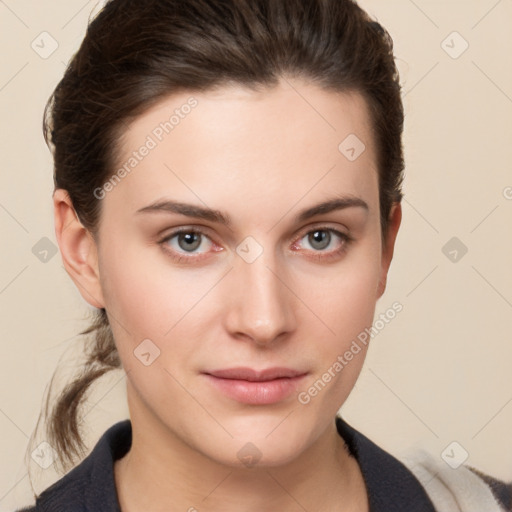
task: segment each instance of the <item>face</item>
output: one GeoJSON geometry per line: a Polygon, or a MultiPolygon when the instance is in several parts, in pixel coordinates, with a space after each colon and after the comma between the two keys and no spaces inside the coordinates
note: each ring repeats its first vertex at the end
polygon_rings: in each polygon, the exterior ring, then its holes
{"type": "Polygon", "coordinates": [[[194,452],[225,464],[238,465],[245,450],[256,452],[261,464],[282,465],[313,446],[332,425],[334,416],[351,391],[360,372],[367,348],[364,344],[350,361],[339,362],[363,330],[372,324],[376,302],[382,293],[390,255],[383,250],[379,212],[379,197],[375,147],[366,104],[361,95],[332,93],[297,81],[282,81],[278,88],[257,92],[233,86],[202,93],[180,93],[163,100],[132,123],[122,138],[122,155],[117,176],[97,192],[102,209],[97,248],[99,305],[106,308],[128,382],[131,422],[194,452]]]}

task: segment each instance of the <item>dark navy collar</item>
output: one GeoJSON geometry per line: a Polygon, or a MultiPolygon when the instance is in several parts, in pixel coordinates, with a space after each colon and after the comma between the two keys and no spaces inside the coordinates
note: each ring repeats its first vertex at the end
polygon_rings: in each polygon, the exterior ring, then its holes
{"type": "MultiPolygon", "coordinates": [[[[114,477],[114,461],[124,456],[130,450],[132,433],[130,420],[123,420],[110,427],[99,440],[91,452],[81,463],[44,491],[37,500],[37,512],[120,512],[114,477]]],[[[403,464],[346,423],[339,415],[336,419],[337,430],[346,442],[349,449],[359,463],[367,488],[371,512],[435,512],[433,505],[418,480],[403,464]]]]}
{"type": "Polygon", "coordinates": [[[367,487],[370,507],[370,512],[435,512],[435,508],[423,487],[410,470],[402,463],[345,422],[341,417],[336,416],[336,424],[338,431],[346,442],[351,452],[357,460],[367,487]]]}

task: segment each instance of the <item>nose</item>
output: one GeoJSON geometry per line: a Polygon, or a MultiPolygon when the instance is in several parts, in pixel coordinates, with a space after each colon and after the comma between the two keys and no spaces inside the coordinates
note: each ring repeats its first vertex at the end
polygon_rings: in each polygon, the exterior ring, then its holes
{"type": "Polygon", "coordinates": [[[229,305],[229,309],[226,313],[226,328],[231,335],[236,338],[249,340],[258,345],[267,346],[279,337],[291,332],[296,328],[295,297],[289,287],[287,275],[282,268],[270,254],[270,251],[264,251],[256,260],[250,263],[237,256],[234,267],[229,276],[229,286],[228,291],[230,298],[225,302],[229,305]]]}

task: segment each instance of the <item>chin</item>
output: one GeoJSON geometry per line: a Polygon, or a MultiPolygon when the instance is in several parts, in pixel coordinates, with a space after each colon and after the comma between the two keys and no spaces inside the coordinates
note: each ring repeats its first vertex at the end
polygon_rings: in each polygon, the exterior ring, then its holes
{"type": "Polygon", "coordinates": [[[237,469],[243,469],[252,470],[284,466],[291,462],[299,456],[302,447],[301,444],[289,439],[285,444],[281,438],[276,442],[263,441],[257,442],[235,439],[230,442],[218,447],[213,453],[208,446],[208,452],[202,452],[207,456],[219,464],[237,469]]]}
{"type": "Polygon", "coordinates": [[[226,440],[227,436],[220,436],[216,439],[210,438],[210,445],[204,448],[210,453],[210,457],[220,463],[231,467],[252,469],[257,468],[283,466],[297,458],[307,447],[313,441],[308,433],[308,427],[302,422],[297,424],[286,417],[288,413],[277,415],[270,418],[259,419],[254,417],[245,419],[241,424],[226,426],[227,430],[234,436],[226,440]]]}

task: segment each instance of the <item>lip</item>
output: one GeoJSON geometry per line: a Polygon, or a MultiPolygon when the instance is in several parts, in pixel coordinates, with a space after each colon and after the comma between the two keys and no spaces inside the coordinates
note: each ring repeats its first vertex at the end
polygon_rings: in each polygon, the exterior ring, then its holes
{"type": "Polygon", "coordinates": [[[213,387],[232,399],[242,403],[254,405],[267,405],[282,401],[298,390],[301,382],[308,372],[282,367],[277,367],[260,370],[244,367],[209,371],[202,373],[213,387]]]}

